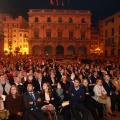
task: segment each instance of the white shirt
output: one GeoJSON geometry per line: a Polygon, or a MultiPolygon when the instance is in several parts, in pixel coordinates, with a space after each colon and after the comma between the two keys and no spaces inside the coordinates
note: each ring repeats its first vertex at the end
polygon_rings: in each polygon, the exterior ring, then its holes
{"type": "Polygon", "coordinates": [[[96,101],[97,101],[100,96],[102,96],[102,94],[105,95],[107,94],[106,90],[104,88],[102,84],[102,86],[96,85],[95,85],[93,90],[95,94],[93,97],[96,101]]]}

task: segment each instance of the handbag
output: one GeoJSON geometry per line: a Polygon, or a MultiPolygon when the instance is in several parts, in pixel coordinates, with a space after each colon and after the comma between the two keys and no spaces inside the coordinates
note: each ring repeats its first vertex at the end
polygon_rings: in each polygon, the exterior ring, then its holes
{"type": "Polygon", "coordinates": [[[59,113],[61,113],[62,109],[70,104],[70,102],[68,101],[63,101],[61,105],[60,107],[59,105],[58,112],[59,113]]]}
{"type": "Polygon", "coordinates": [[[41,109],[41,110],[46,111],[46,110],[55,111],[55,107],[51,104],[47,104],[49,105],[44,105],[41,109]]]}
{"type": "Polygon", "coordinates": [[[71,103],[68,101],[63,101],[61,105],[63,107],[67,106],[71,103]]]}

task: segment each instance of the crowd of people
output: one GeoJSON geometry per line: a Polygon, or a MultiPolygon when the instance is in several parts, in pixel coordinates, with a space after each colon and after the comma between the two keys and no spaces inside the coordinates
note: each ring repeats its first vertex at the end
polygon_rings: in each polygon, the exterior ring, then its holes
{"type": "Polygon", "coordinates": [[[60,60],[56,58],[51,56],[38,56],[26,55],[22,56],[2,57],[0,60],[0,110],[8,109],[10,114],[9,116],[9,120],[56,120],[59,113],[63,116],[63,120],[71,120],[71,114],[73,114],[75,120],[89,120],[89,115],[90,111],[94,120],[104,120],[104,116],[111,117],[111,116],[116,117],[114,111],[116,110],[120,113],[120,64],[119,57],[107,57],[99,56],[99,58],[94,56],[84,57],[71,57],[73,61],[67,60],[64,61],[62,56],[60,60]]]}

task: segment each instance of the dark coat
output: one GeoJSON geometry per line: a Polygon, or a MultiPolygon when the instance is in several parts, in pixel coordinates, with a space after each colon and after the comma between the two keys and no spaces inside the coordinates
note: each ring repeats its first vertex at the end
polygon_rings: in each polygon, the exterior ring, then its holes
{"type": "Polygon", "coordinates": [[[24,96],[17,96],[15,99],[11,96],[13,95],[8,95],[6,96],[5,105],[6,109],[8,109],[11,115],[17,115],[18,112],[23,112],[24,110],[23,97],[24,96]]]}
{"type": "Polygon", "coordinates": [[[106,81],[103,81],[103,87],[104,87],[106,91],[108,96],[110,95],[110,93],[111,91],[113,95],[116,89],[116,87],[111,83],[113,82],[109,81],[109,86],[106,81]]]}
{"type": "Polygon", "coordinates": [[[34,110],[37,106],[37,108],[42,108],[40,107],[44,104],[43,103],[42,101],[37,101],[39,97],[40,99],[40,94],[39,96],[38,92],[35,91],[33,92],[35,97],[35,101],[34,102],[37,104],[30,104],[28,103],[34,101],[33,100],[30,94],[29,93],[29,92],[24,93],[23,98],[26,111],[27,110],[31,110],[33,108],[34,110]]]}

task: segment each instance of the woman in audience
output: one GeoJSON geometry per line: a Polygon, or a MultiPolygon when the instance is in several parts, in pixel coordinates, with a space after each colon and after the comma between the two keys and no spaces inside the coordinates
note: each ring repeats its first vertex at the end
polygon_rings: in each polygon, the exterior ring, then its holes
{"type": "Polygon", "coordinates": [[[10,89],[10,91],[9,95],[6,96],[5,105],[6,109],[8,109],[10,113],[10,120],[22,120],[22,116],[24,108],[23,105],[23,97],[19,95],[19,91],[17,86],[16,85],[12,85],[10,89]]]}
{"type": "Polygon", "coordinates": [[[109,96],[107,96],[107,92],[105,90],[103,86],[103,83],[101,79],[97,79],[96,84],[93,90],[95,94],[93,98],[100,103],[107,105],[106,106],[107,112],[106,110],[106,114],[109,118],[111,116],[109,115],[114,116],[116,115],[112,112],[111,107],[111,101],[109,96]]]}
{"type": "Polygon", "coordinates": [[[54,95],[53,93],[54,97],[54,105],[59,112],[63,115],[63,119],[66,120],[71,120],[71,115],[70,110],[69,101],[67,101],[64,99],[65,97],[64,91],[62,87],[62,83],[60,82],[59,82],[58,81],[56,90],[54,90],[54,95]]]}
{"type": "Polygon", "coordinates": [[[63,75],[61,79],[61,85],[64,91],[64,100],[69,100],[68,90],[70,86],[69,80],[68,82],[67,80],[67,76],[63,75]]]}
{"type": "Polygon", "coordinates": [[[88,81],[87,79],[84,79],[83,82],[82,82],[85,93],[85,103],[86,107],[90,110],[94,119],[95,120],[103,120],[103,105],[92,98],[93,95],[94,97],[94,93],[92,87],[89,86],[88,81]],[[97,112],[96,110],[97,108],[97,112]]]}
{"type": "Polygon", "coordinates": [[[112,81],[113,85],[116,87],[116,91],[115,92],[116,96],[114,97],[116,97],[116,101],[118,104],[118,108],[117,108],[120,113],[120,81],[118,77],[114,77],[112,81]]]}
{"type": "Polygon", "coordinates": [[[47,83],[43,83],[43,89],[41,93],[40,92],[40,96],[41,98],[44,103],[43,107],[42,108],[43,111],[47,116],[49,120],[53,120],[54,118],[55,113],[55,109],[53,105],[54,103],[54,99],[51,86],[50,83],[46,82],[47,83]]]}

